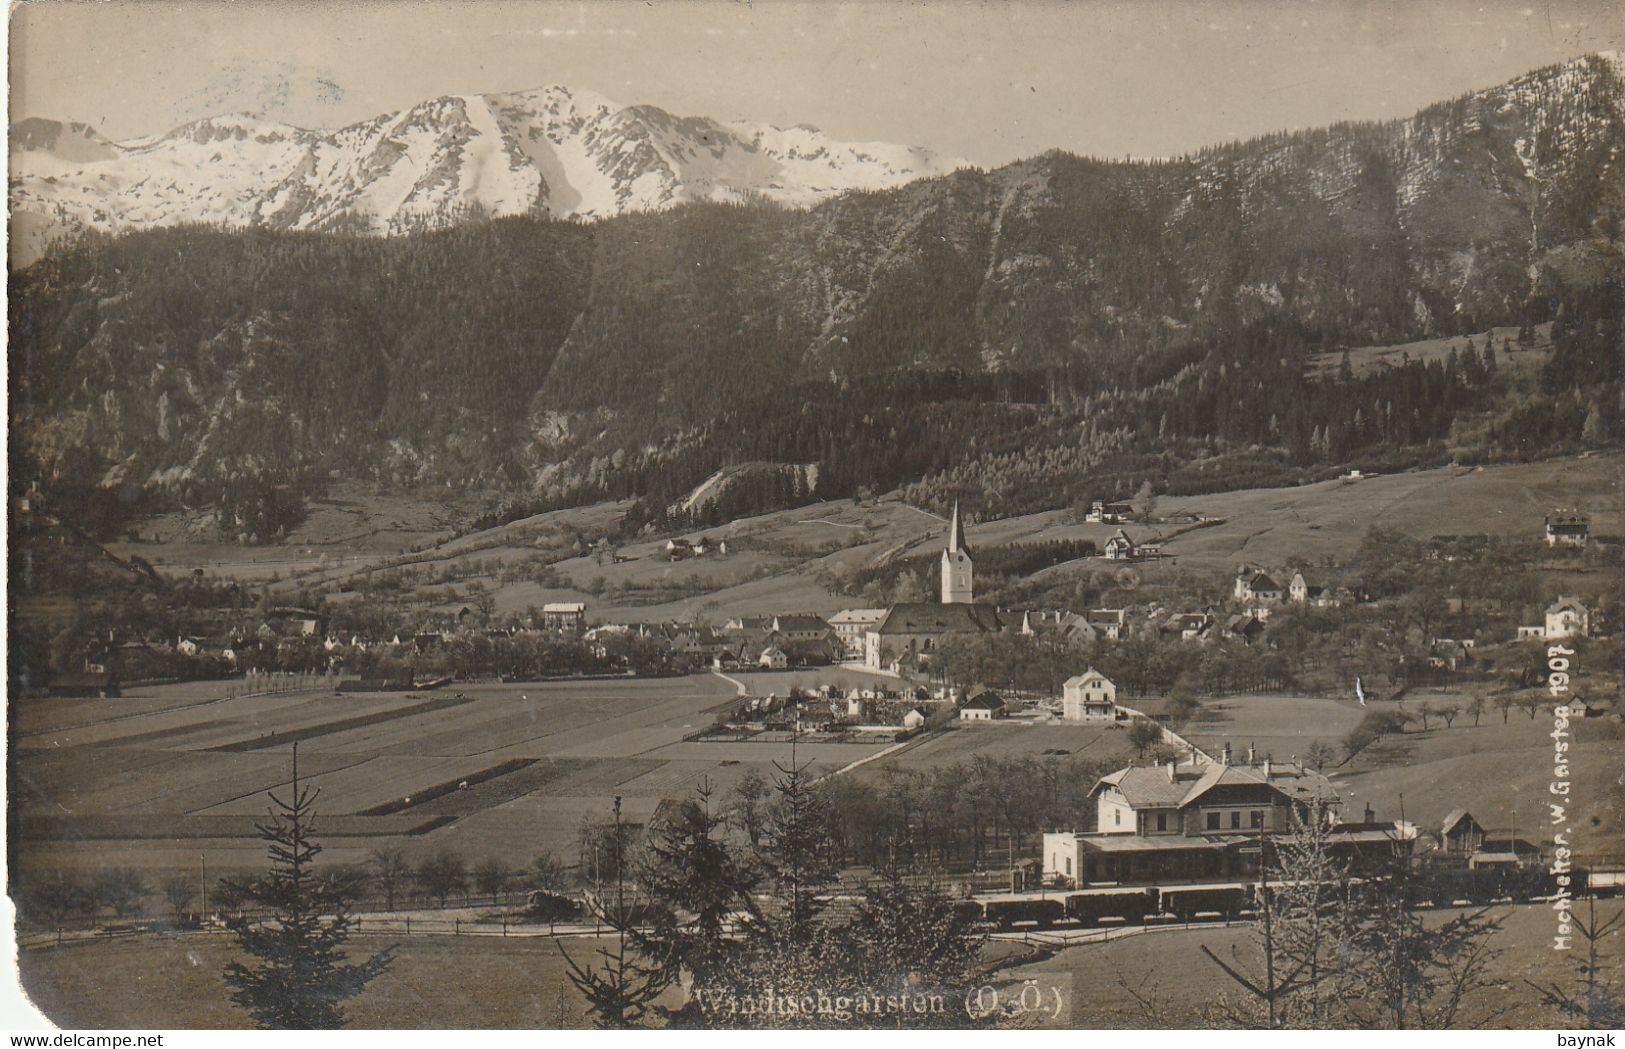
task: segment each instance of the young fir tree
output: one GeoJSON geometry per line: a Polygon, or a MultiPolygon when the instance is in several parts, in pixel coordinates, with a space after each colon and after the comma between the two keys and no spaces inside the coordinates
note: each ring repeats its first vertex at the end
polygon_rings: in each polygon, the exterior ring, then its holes
{"type": "Polygon", "coordinates": [[[670,1017],[680,1023],[706,1023],[713,1004],[737,994],[743,944],[729,935],[729,922],[736,913],[749,913],[754,906],[750,895],[758,876],[731,851],[726,836],[728,816],[712,811],[709,787],[702,787],[695,798],[673,808],[652,826],[637,868],[639,882],[659,906],[651,908],[646,925],[635,938],[644,955],[665,966],[670,979],[688,985],[688,1001],[670,1017]]]}
{"type": "Polygon", "coordinates": [[[272,1029],[335,1029],[344,1026],[342,1003],[357,995],[391,963],[392,947],[358,964],[346,963],[342,949],[352,930],[350,885],[314,869],[314,859],[322,849],[313,839],[314,802],[318,792],[300,787],[295,743],[292,784],[286,800],[271,793],[270,821],[256,826],[269,851],[270,871],[264,876],[232,884],[249,907],[267,912],[261,918],[238,915],[226,920],[240,947],[258,961],[252,966],[235,961],[226,965],[224,976],[235,1003],[246,1009],[260,1027],[272,1029]]]}
{"type": "Polygon", "coordinates": [[[625,1029],[639,1026],[654,1002],[672,982],[673,968],[661,961],[645,957],[634,940],[646,908],[628,900],[625,886],[626,852],[621,820],[621,798],[614,798],[614,834],[608,841],[614,852],[609,865],[613,872],[613,888],[596,878],[586,899],[595,916],[614,931],[597,951],[598,963],[580,963],[559,944],[569,979],[586,1000],[594,1026],[603,1029],[625,1029]]]}
{"type": "Polygon", "coordinates": [[[872,994],[914,994],[923,991],[945,991],[952,1002],[961,1000],[968,980],[977,963],[984,937],[976,931],[970,916],[954,906],[954,900],[934,884],[911,884],[901,868],[890,864],[866,885],[847,929],[854,954],[850,966],[858,987],[872,994]]]}

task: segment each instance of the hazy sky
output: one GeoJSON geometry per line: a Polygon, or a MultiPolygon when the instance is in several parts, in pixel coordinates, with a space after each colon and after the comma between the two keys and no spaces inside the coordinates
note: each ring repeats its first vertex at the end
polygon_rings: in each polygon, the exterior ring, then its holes
{"type": "Polygon", "coordinates": [[[338,126],[437,95],[515,90],[555,83],[590,88],[623,103],[651,103],[679,114],[817,126],[838,138],[914,143],[990,165],[1056,147],[1096,156],[1168,155],[1229,138],[1341,120],[1403,116],[1427,104],[1589,51],[1625,48],[1625,2],[1577,2],[1169,2],[1081,3],[870,0],[858,4],[803,0],[597,0],[587,3],[516,0],[266,2],[262,0],[14,0],[11,24],[12,120],[31,115],[81,120],[118,139],[158,133],[198,116],[246,109],[312,128],[338,126]]]}

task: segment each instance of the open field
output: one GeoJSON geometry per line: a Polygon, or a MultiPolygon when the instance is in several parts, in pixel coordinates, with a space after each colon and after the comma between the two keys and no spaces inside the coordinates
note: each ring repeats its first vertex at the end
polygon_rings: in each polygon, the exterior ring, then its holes
{"type": "MultiPolygon", "coordinates": [[[[1228,961],[1234,947],[1250,971],[1257,956],[1251,928],[1238,927],[1159,931],[1096,944],[1067,948],[1043,960],[1006,969],[1003,975],[1015,980],[1036,979],[1045,986],[1059,984],[1074,1005],[1056,1026],[1094,1028],[1207,1027],[1201,1009],[1222,993],[1234,998],[1239,988],[1199,950],[1204,945],[1228,961]],[[1155,1000],[1155,1016],[1148,1016],[1125,990],[1125,984],[1155,1000]]],[[[1487,969],[1493,986],[1479,993],[1464,1010],[1461,1027],[1571,1029],[1573,1022],[1539,1004],[1537,995],[1523,980],[1570,983],[1575,955],[1551,950],[1554,922],[1548,905],[1496,906],[1490,914],[1503,918],[1503,925],[1487,941],[1498,952],[1487,969]]],[[[1625,906],[1619,899],[1598,901],[1599,920],[1625,906]]],[[[1428,922],[1442,920],[1429,914],[1428,922]]]]}
{"type": "MultiPolygon", "coordinates": [[[[1533,842],[1551,843],[1554,830],[1567,830],[1578,855],[1625,864],[1625,784],[1622,780],[1621,754],[1625,754],[1625,726],[1608,718],[1571,720],[1570,774],[1571,792],[1565,824],[1557,828],[1549,821],[1554,758],[1553,721],[1549,707],[1532,718],[1514,708],[1506,724],[1492,707],[1475,728],[1470,715],[1458,717],[1449,729],[1436,720],[1427,732],[1416,728],[1371,745],[1333,778],[1343,789],[1371,802],[1384,816],[1398,815],[1402,805],[1406,818],[1435,833],[1444,815],[1456,807],[1468,808],[1479,822],[1500,836],[1512,833],[1533,842]]],[[[1438,704],[1440,695],[1407,697],[1404,707],[1412,712],[1427,698],[1438,704]]]]}
{"type": "MultiPolygon", "coordinates": [[[[52,709],[52,701],[32,701],[20,710],[13,794],[24,846],[22,865],[90,867],[131,864],[159,871],[195,866],[200,856],[221,872],[259,865],[264,850],[252,827],[267,809],[267,791],[287,788],[291,772],[287,742],[300,737],[301,779],[320,791],[318,806],[328,858],[355,861],[393,836],[415,854],[445,847],[522,864],[543,848],[571,861],[579,822],[607,818],[611,796],[622,795],[627,820],[646,821],[663,799],[690,797],[701,785],[723,795],[751,768],[767,774],[793,760],[790,742],[686,742],[736,696],[735,684],[717,675],[704,674],[685,678],[463,686],[460,692],[346,694],[309,692],[250,697],[221,697],[220,686],[137,689],[129,699],[86,701],[65,712],[52,709]]],[[[886,744],[802,742],[793,756],[818,776],[880,753],[886,744]]],[[[751,684],[788,688],[793,675],[751,675],[751,684]]]]}
{"type": "MultiPolygon", "coordinates": [[[[1065,751],[1050,757],[1126,764],[1135,754],[1124,729],[1053,721],[1026,722],[1007,720],[982,724],[955,724],[943,732],[864,766],[860,774],[871,777],[882,775],[887,768],[922,769],[969,762],[976,757],[995,759],[1044,757],[1047,750],[1065,751]]],[[[1080,784],[1082,790],[1091,784],[1080,784]]]]}
{"type": "Polygon", "coordinates": [[[1271,695],[1230,696],[1205,702],[1197,715],[1180,734],[1217,759],[1225,743],[1230,743],[1235,760],[1242,760],[1251,745],[1259,758],[1270,756],[1277,760],[1304,759],[1310,744],[1318,740],[1335,747],[1361,720],[1365,711],[1352,699],[1340,700],[1318,697],[1271,695]]]}

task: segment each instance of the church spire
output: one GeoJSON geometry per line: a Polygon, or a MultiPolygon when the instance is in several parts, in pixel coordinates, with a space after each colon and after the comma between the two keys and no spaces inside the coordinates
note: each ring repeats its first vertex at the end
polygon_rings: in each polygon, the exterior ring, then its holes
{"type": "Polygon", "coordinates": [[[950,552],[964,551],[968,553],[969,549],[964,537],[957,499],[953,508],[948,538],[947,549],[950,552]]]}
{"type": "Polygon", "coordinates": [[[951,518],[947,542],[941,558],[941,600],[943,604],[958,603],[969,603],[973,602],[973,564],[965,538],[957,500],[951,518]]]}

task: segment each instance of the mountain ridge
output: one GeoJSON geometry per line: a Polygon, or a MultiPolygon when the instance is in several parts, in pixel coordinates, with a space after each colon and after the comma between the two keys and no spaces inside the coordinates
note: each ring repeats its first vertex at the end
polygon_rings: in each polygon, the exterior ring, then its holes
{"type": "MultiPolygon", "coordinates": [[[[550,499],[637,494],[669,506],[724,466],[749,461],[818,465],[818,495],[885,489],[929,477],[972,477],[1017,499],[1053,481],[1057,493],[1089,482],[1106,495],[1207,462],[1181,485],[1287,476],[1309,461],[1329,468],[1360,448],[1412,447],[1370,468],[1437,460],[1458,431],[1475,455],[1525,454],[1509,434],[1558,445],[1589,426],[1602,385],[1575,384],[1607,311],[1600,292],[1625,274],[1625,83],[1617,60],[1584,58],[1395,120],[1272,135],[1157,164],[1090,160],[1055,151],[988,172],[969,168],[887,189],[841,193],[801,211],[760,201],[694,202],[582,224],[529,215],[385,239],[181,228],[90,240],[13,276],[13,437],[43,479],[93,478],[103,489],[168,488],[208,503],[246,478],[354,476],[398,482],[508,487],[550,499]],[[1381,345],[1559,321],[1567,361],[1535,396],[1563,396],[1538,412],[1505,402],[1507,381],[1480,378],[1472,397],[1450,401],[1443,373],[1410,376],[1434,384],[1425,396],[1372,386],[1356,421],[1304,385],[1307,360],[1345,346],[1381,345]],[[1009,487],[1011,456],[1043,460],[1020,492],[1009,487]]],[[[765,474],[728,493],[729,510],[781,499],[765,474]]]]}
{"type": "Polygon", "coordinates": [[[227,226],[391,234],[455,224],[471,214],[600,218],[692,200],[728,200],[755,196],[805,207],[845,190],[883,188],[962,167],[964,162],[914,147],[834,140],[813,128],[676,116],[649,104],[621,105],[595,92],[554,84],[524,91],[440,96],[332,130],[302,128],[252,113],[228,113],[190,121],[163,133],[114,143],[86,126],[32,117],[13,130],[11,205],[24,219],[14,261],[22,265],[41,254],[50,239],[82,226],[111,232],[208,220],[227,226]]]}

